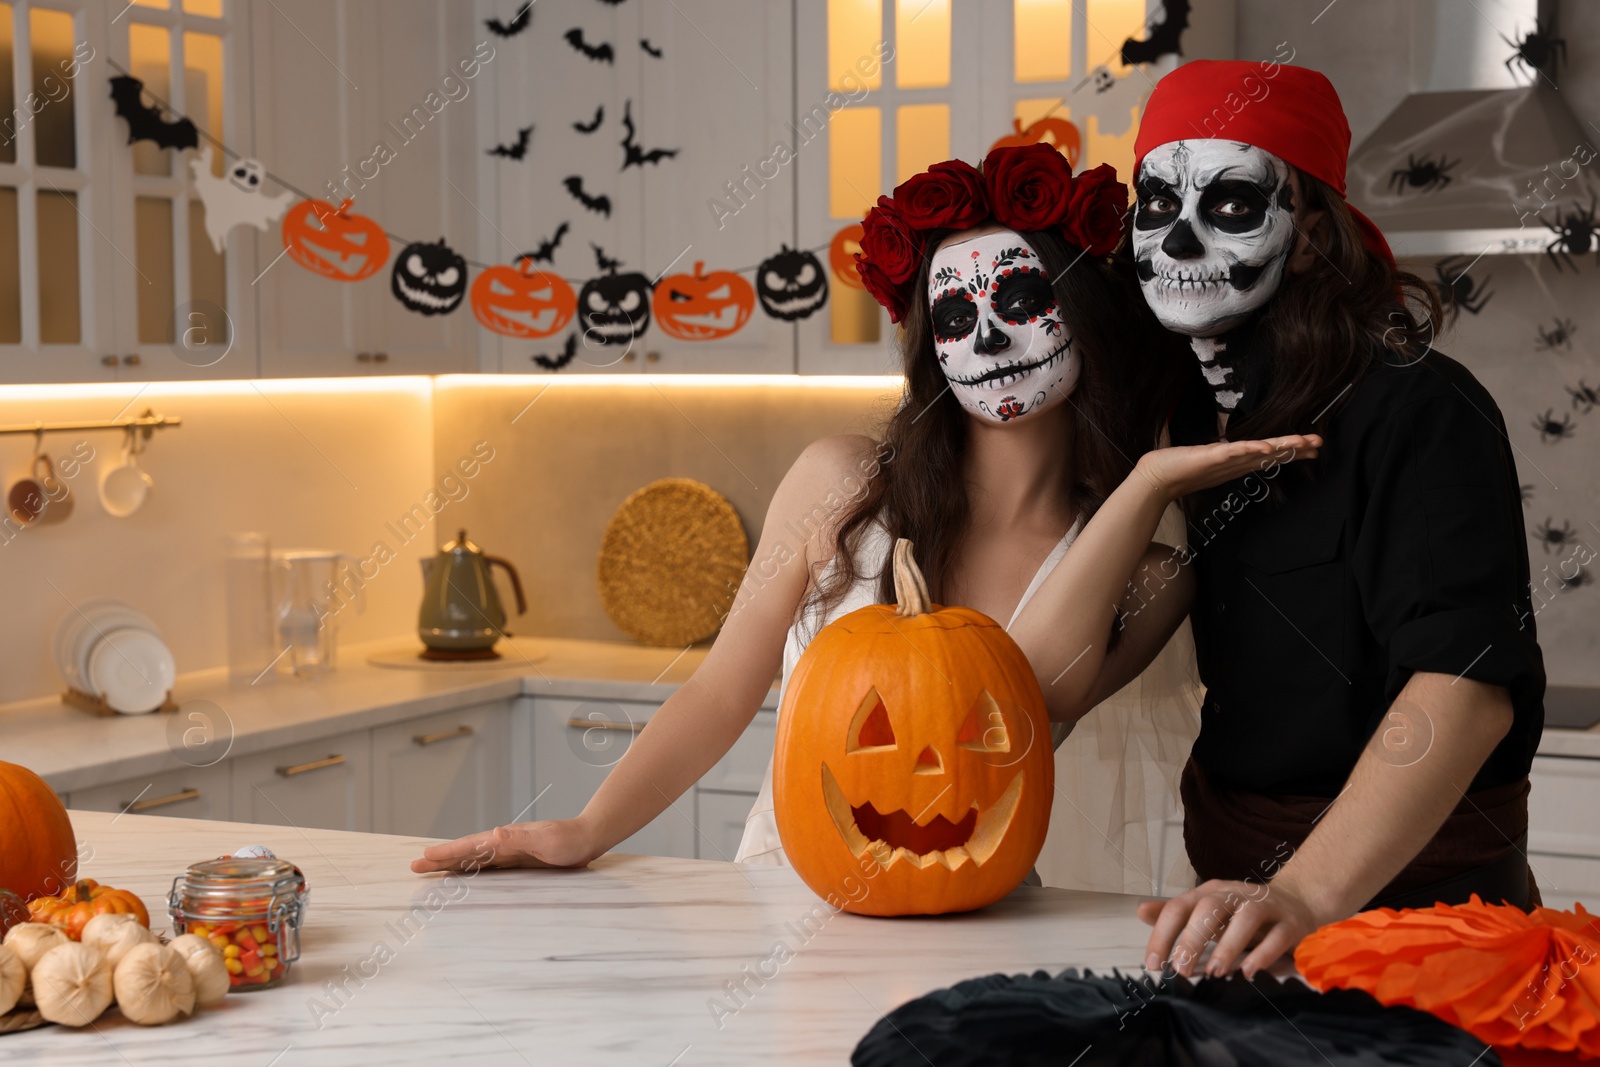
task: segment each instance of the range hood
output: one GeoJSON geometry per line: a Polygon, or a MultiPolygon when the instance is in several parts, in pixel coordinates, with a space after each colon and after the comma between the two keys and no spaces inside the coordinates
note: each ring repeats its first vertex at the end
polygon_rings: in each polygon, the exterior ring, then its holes
{"type": "MultiPolygon", "coordinates": [[[[1544,252],[1555,235],[1549,227],[1600,196],[1600,132],[1579,121],[1548,76],[1505,61],[1514,53],[1513,42],[1535,28],[1536,0],[1503,0],[1492,9],[1499,28],[1485,17],[1465,16],[1454,0],[1413,0],[1412,81],[1413,89],[1351,155],[1347,180],[1349,200],[1379,225],[1397,256],[1438,256],[1544,252]]],[[[1567,68],[1564,64],[1553,72],[1558,81],[1567,68]]]]}

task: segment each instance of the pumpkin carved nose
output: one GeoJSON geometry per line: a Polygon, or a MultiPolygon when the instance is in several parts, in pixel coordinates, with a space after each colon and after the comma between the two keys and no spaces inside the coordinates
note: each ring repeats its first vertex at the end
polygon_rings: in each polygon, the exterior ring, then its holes
{"type": "Polygon", "coordinates": [[[924,748],[918,757],[914,769],[915,774],[942,774],[944,770],[941,757],[930,744],[924,748]]]}

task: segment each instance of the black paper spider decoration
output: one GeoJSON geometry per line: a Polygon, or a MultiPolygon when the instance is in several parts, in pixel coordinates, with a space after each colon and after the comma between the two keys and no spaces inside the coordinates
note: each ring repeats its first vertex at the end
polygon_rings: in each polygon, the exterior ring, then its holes
{"type": "Polygon", "coordinates": [[[1460,163],[1460,159],[1452,160],[1441,154],[1437,160],[1426,154],[1420,160],[1408,153],[1407,165],[1392,172],[1389,187],[1398,195],[1403,194],[1406,188],[1418,189],[1424,192],[1437,191],[1451,183],[1449,172],[1460,163]]]}
{"type": "Polygon", "coordinates": [[[1582,587],[1595,584],[1595,580],[1585,567],[1580,566],[1569,579],[1564,573],[1557,576],[1558,589],[1563,592],[1570,592],[1582,587]]]}
{"type": "Polygon", "coordinates": [[[1548,409],[1544,414],[1535,418],[1530,425],[1539,431],[1541,442],[1551,444],[1573,436],[1575,432],[1570,415],[1564,415],[1559,421],[1554,418],[1553,409],[1548,409]]]}
{"type": "Polygon", "coordinates": [[[1522,505],[1525,507],[1529,506],[1533,500],[1535,487],[1531,484],[1519,484],[1519,495],[1522,505]]]}
{"type": "Polygon", "coordinates": [[[1553,26],[1548,30],[1536,21],[1534,30],[1517,41],[1513,41],[1501,35],[1502,40],[1515,51],[1505,62],[1507,69],[1514,72],[1519,65],[1531,78],[1549,68],[1552,74],[1566,60],[1565,39],[1553,35],[1553,26]]]}
{"type": "Polygon", "coordinates": [[[1576,325],[1569,319],[1557,318],[1549,330],[1542,327],[1537,328],[1536,350],[1549,351],[1559,347],[1571,350],[1573,336],[1577,331],[1576,325]]]}
{"type": "Polygon", "coordinates": [[[1583,414],[1587,415],[1600,405],[1600,389],[1587,386],[1586,381],[1581,379],[1576,387],[1570,386],[1565,387],[1572,398],[1572,406],[1583,414]]]}
{"type": "Polygon", "coordinates": [[[1455,318],[1463,308],[1475,315],[1481,312],[1493,293],[1486,291],[1488,280],[1476,285],[1467,271],[1473,263],[1460,256],[1453,256],[1440,261],[1435,266],[1437,281],[1434,286],[1445,309],[1455,318]]]}
{"type": "Polygon", "coordinates": [[[1560,527],[1554,526],[1553,519],[1548,517],[1545,521],[1534,528],[1534,533],[1538,537],[1546,552],[1571,544],[1576,538],[1577,531],[1573,529],[1569,521],[1564,521],[1560,527]]]}
{"type": "Polygon", "coordinates": [[[1597,197],[1592,196],[1590,206],[1586,209],[1575,202],[1573,213],[1560,215],[1558,223],[1546,223],[1547,228],[1556,236],[1546,245],[1547,255],[1558,271],[1562,269],[1562,260],[1576,272],[1577,267],[1572,255],[1584,255],[1592,250],[1596,252],[1596,263],[1600,262],[1600,223],[1596,213],[1597,197]]]}

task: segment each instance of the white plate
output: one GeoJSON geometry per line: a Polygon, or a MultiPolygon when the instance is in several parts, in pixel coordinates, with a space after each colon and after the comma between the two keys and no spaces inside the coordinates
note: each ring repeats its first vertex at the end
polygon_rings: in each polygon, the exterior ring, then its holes
{"type": "Polygon", "coordinates": [[[88,665],[88,676],[94,692],[104,697],[108,705],[118,712],[133,714],[145,713],[158,708],[175,682],[176,670],[171,653],[159,637],[142,628],[130,627],[110,631],[96,644],[88,665]]]}
{"type": "Polygon", "coordinates": [[[56,625],[54,637],[53,656],[56,667],[68,685],[83,691],[88,691],[88,679],[82,672],[93,644],[108,629],[104,624],[96,623],[101,631],[97,634],[91,627],[91,620],[100,612],[113,607],[134,611],[129,604],[110,598],[95,598],[69,608],[56,625]]]}
{"type": "Polygon", "coordinates": [[[83,603],[73,613],[77,619],[70,644],[66,646],[66,669],[63,673],[73,679],[70,684],[84,692],[94,692],[89,669],[89,661],[95,647],[103,638],[114,630],[130,628],[143,630],[160,637],[160,632],[152,620],[125,602],[111,598],[101,598],[83,603]]]}

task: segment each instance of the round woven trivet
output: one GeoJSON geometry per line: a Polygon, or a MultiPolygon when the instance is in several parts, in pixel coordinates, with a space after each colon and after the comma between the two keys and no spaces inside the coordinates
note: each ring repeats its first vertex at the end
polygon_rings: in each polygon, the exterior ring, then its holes
{"type": "Polygon", "coordinates": [[[631,494],[612,516],[603,536],[597,564],[598,591],[603,608],[618,628],[645,645],[683,646],[715,635],[732,603],[748,562],[748,543],[737,513],[723,496],[704,484],[685,478],[666,478],[652,483],[631,494]]]}
{"type": "Polygon", "coordinates": [[[46,1021],[39,1011],[18,1008],[8,1013],[0,1016],[0,1034],[24,1031],[46,1025],[46,1021]]]}

